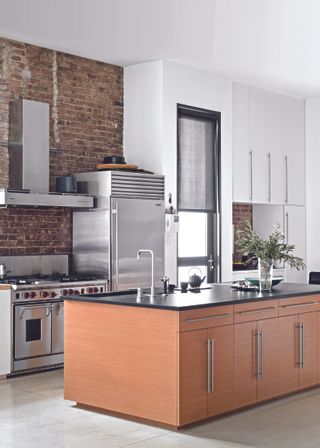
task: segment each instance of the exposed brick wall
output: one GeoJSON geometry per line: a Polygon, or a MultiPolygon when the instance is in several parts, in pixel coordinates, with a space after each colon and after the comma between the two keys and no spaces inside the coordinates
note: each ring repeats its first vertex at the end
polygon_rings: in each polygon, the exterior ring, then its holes
{"type": "Polygon", "coordinates": [[[2,256],[11,255],[18,255],[39,254],[43,255],[54,254],[66,254],[70,252],[71,248],[71,241],[70,237],[71,233],[71,211],[67,209],[37,208],[31,210],[18,207],[14,207],[1,210],[0,217],[0,252],[2,256]]]}
{"type": "MultiPolygon", "coordinates": [[[[252,205],[249,204],[233,203],[233,220],[232,218],[234,229],[234,236],[236,241],[236,231],[240,229],[245,221],[249,221],[252,226],[252,205]]],[[[234,254],[233,258],[235,262],[237,261],[241,261],[241,254],[238,253],[235,246],[234,250],[234,254]]]]}
{"type": "MultiPolygon", "coordinates": [[[[123,71],[121,67],[103,63],[26,44],[0,38],[0,187],[8,187],[8,119],[9,101],[20,97],[50,103],[50,188],[54,192],[56,176],[81,171],[94,169],[95,165],[101,161],[105,155],[122,154],[123,124],[123,71]]],[[[60,210],[20,208],[0,211],[0,255],[16,254],[32,254],[69,253],[71,245],[71,212],[65,208],[60,210]]]]}

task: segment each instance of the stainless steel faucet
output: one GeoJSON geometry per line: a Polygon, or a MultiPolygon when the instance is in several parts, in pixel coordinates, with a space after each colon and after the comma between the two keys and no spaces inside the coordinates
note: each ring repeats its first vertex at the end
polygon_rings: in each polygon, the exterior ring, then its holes
{"type": "Polygon", "coordinates": [[[137,260],[139,260],[142,253],[147,253],[151,254],[151,285],[150,296],[152,299],[155,295],[154,284],[154,255],[152,250],[144,249],[140,249],[137,253],[137,260]]]}

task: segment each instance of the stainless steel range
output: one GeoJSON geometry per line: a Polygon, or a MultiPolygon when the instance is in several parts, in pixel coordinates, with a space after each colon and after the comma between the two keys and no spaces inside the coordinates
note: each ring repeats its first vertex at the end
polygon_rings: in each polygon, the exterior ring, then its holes
{"type": "Polygon", "coordinates": [[[12,326],[13,330],[12,345],[12,374],[21,373],[27,371],[59,367],[63,365],[64,306],[62,296],[105,292],[107,288],[106,280],[86,276],[46,275],[44,276],[29,276],[9,277],[0,281],[0,283],[7,283],[12,284],[12,315],[13,319],[12,326]]]}

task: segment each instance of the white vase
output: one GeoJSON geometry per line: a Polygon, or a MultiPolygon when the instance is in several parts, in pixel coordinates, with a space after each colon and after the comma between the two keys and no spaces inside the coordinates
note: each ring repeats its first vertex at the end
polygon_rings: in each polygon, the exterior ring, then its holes
{"type": "Polygon", "coordinates": [[[259,280],[260,292],[265,291],[271,291],[272,287],[273,269],[273,260],[263,260],[259,258],[258,261],[259,276],[259,280]]]}

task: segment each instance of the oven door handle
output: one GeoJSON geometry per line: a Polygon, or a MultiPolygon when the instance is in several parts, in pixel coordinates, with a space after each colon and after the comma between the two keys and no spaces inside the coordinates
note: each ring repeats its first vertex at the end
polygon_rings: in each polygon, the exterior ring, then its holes
{"type": "Polygon", "coordinates": [[[46,316],[47,317],[49,317],[52,311],[52,305],[46,305],[44,306],[25,306],[22,311],[19,317],[19,319],[22,319],[24,312],[29,309],[46,309],[48,310],[46,316]]]}

